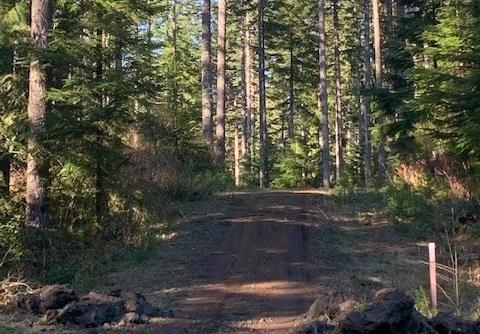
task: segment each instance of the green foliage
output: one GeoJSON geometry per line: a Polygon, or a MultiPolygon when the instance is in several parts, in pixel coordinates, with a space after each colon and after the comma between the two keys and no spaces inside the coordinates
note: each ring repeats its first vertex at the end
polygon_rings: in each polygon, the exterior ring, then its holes
{"type": "Polygon", "coordinates": [[[318,161],[318,156],[312,156],[317,152],[313,151],[298,141],[293,141],[285,153],[281,154],[276,162],[272,173],[273,177],[272,186],[278,188],[297,188],[313,186],[318,182],[316,176],[317,175],[316,161],[318,161]]]}
{"type": "Polygon", "coordinates": [[[469,220],[476,221],[478,214],[478,207],[474,202],[464,199],[457,198],[442,185],[434,180],[428,180],[427,184],[423,186],[414,187],[398,180],[382,188],[383,200],[387,213],[397,225],[398,228],[411,234],[420,239],[431,238],[432,234],[443,235],[448,231],[448,233],[467,235],[474,237],[478,237],[478,224],[461,224],[459,220],[469,220]]]}
{"type": "Polygon", "coordinates": [[[384,196],[381,192],[359,188],[350,188],[336,187],[333,189],[332,196],[333,200],[340,205],[358,206],[362,207],[371,208],[379,204],[383,204],[384,200],[384,196]]]}
{"type": "Polygon", "coordinates": [[[424,288],[420,287],[419,287],[417,291],[415,291],[414,298],[415,306],[418,311],[425,316],[430,317],[434,316],[430,307],[430,298],[428,293],[424,288]]]}
{"type": "Polygon", "coordinates": [[[478,175],[478,162],[480,158],[478,152],[479,138],[478,125],[480,121],[478,114],[480,103],[478,97],[480,86],[480,77],[478,52],[480,24],[478,17],[478,4],[475,0],[466,4],[458,4],[454,2],[447,2],[439,9],[438,22],[424,33],[424,38],[430,46],[424,50],[424,55],[435,61],[436,66],[432,68],[417,69],[412,75],[417,85],[417,97],[412,105],[414,111],[422,114],[422,121],[427,124],[428,133],[435,141],[437,147],[455,154],[457,159],[471,164],[474,174],[478,175]]]}
{"type": "Polygon", "coordinates": [[[26,250],[24,235],[24,212],[22,202],[17,200],[10,200],[5,197],[0,197],[0,254],[2,254],[0,261],[0,271],[3,271],[7,268],[12,268],[18,266],[24,258],[26,250]]]}
{"type": "MultiPolygon", "coordinates": [[[[234,137],[245,124],[245,83],[246,45],[251,56],[250,63],[253,123],[250,152],[241,157],[241,186],[258,185],[259,141],[257,82],[257,10],[255,1],[234,1],[228,4],[227,96],[227,160],[224,167],[214,164],[210,147],[201,139],[201,21],[199,1],[129,0],[55,1],[47,51],[41,58],[48,77],[45,153],[48,163],[47,198],[51,223],[45,235],[31,236],[23,228],[22,180],[17,180],[19,188],[8,194],[6,177],[12,166],[22,175],[26,157],[28,72],[31,52],[28,22],[30,1],[5,0],[0,5],[0,164],[3,173],[0,179],[0,250],[7,254],[3,265],[16,265],[27,258],[34,269],[43,270],[48,282],[74,282],[110,267],[110,261],[90,266],[67,260],[72,249],[88,249],[94,241],[106,247],[111,243],[140,247],[151,242],[151,225],[165,223],[165,213],[172,202],[196,200],[233,186],[231,178],[224,170],[234,170],[234,137]],[[60,259],[66,264],[60,267],[53,264],[60,259]],[[56,255],[48,260],[45,251],[56,255]],[[245,28],[246,13],[251,24],[245,28]],[[247,28],[251,39],[247,45],[247,28]]],[[[354,204],[362,199],[359,188],[364,186],[364,140],[373,136],[372,162],[380,140],[386,138],[391,166],[418,155],[428,158],[435,152],[447,153],[465,170],[463,178],[474,184],[480,174],[480,8],[477,0],[464,1],[408,0],[396,5],[397,14],[382,21],[384,73],[383,88],[366,90],[373,78],[364,78],[365,51],[362,44],[364,9],[362,0],[339,1],[341,90],[342,95],[344,166],[341,177],[334,181],[337,200],[354,204]],[[373,106],[371,128],[363,129],[362,100],[373,106]]],[[[315,2],[280,0],[266,2],[265,24],[269,174],[275,188],[318,187],[321,171],[320,117],[318,103],[318,22],[315,2]]],[[[392,220],[420,236],[431,229],[442,227],[452,208],[460,216],[472,211],[463,201],[454,202],[450,193],[440,183],[429,180],[428,185],[417,189],[396,181],[382,189],[383,201],[392,220]]],[[[332,35],[334,31],[331,8],[326,8],[326,22],[331,148],[333,154],[335,97],[332,35]]],[[[213,9],[213,46],[215,51],[215,13],[213,9]]],[[[478,234],[477,226],[468,233],[478,234]]]]}
{"type": "Polygon", "coordinates": [[[0,251],[6,256],[0,264],[7,270],[22,264],[46,282],[81,282],[113,268],[114,256],[125,262],[130,255],[118,255],[124,250],[143,249],[152,243],[152,224],[165,228],[165,216],[171,202],[202,198],[229,186],[231,181],[214,163],[209,149],[200,139],[199,115],[201,92],[199,77],[199,43],[200,19],[197,2],[177,1],[175,28],[172,24],[172,3],[168,1],[97,0],[86,2],[63,0],[54,2],[53,24],[49,32],[48,50],[42,57],[48,77],[46,133],[45,144],[48,163],[47,195],[50,223],[46,231],[35,233],[24,229],[23,179],[19,176],[24,172],[27,130],[25,119],[30,46],[28,21],[30,1],[8,1],[0,3],[0,171],[5,172],[17,168],[14,187],[9,194],[2,172],[0,179],[0,251]],[[98,254],[107,254],[98,261],[88,262],[98,254]],[[88,260],[82,260],[86,253],[90,254],[88,260]]]}
{"type": "Polygon", "coordinates": [[[100,278],[110,273],[126,268],[133,265],[137,265],[149,260],[155,255],[155,249],[151,246],[154,244],[148,243],[141,247],[125,247],[124,245],[115,243],[107,246],[100,250],[93,247],[93,249],[79,249],[71,254],[60,263],[52,261],[47,263],[47,267],[43,274],[42,281],[46,284],[71,284],[77,289],[84,291],[93,288],[100,278]],[[90,255],[87,259],[86,254],[90,255]]]}
{"type": "Polygon", "coordinates": [[[396,182],[385,187],[385,201],[389,212],[396,222],[401,223],[410,223],[422,224],[428,222],[431,213],[428,200],[428,196],[430,189],[423,188],[419,189],[415,189],[408,185],[402,182],[396,182]]]}

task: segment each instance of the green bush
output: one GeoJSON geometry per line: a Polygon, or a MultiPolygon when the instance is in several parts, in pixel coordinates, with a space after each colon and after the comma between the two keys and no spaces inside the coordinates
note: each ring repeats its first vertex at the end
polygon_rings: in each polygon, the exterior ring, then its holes
{"type": "Polygon", "coordinates": [[[404,183],[397,182],[399,183],[393,183],[387,186],[384,191],[386,205],[389,214],[399,223],[412,222],[422,223],[427,221],[431,215],[431,209],[429,203],[428,189],[415,189],[404,183]]]}
{"type": "Polygon", "coordinates": [[[286,150],[286,152],[275,157],[271,177],[272,181],[271,186],[275,188],[286,189],[290,188],[313,187],[318,186],[318,170],[319,162],[318,151],[310,150],[297,140],[292,142],[286,150]]]}
{"type": "Polygon", "coordinates": [[[0,269],[5,266],[15,266],[19,264],[24,257],[25,251],[23,222],[25,217],[24,207],[21,201],[4,197],[0,197],[0,254],[3,254],[0,258],[0,269]]]}

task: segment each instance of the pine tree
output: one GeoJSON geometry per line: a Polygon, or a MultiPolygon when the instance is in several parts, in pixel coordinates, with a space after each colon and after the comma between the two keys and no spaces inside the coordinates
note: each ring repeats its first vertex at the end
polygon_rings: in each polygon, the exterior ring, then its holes
{"type": "Polygon", "coordinates": [[[215,152],[217,162],[221,163],[225,163],[226,146],[225,140],[226,104],[226,23],[227,7],[226,0],[219,0],[218,5],[218,23],[217,46],[218,50],[217,61],[217,97],[216,120],[216,129],[215,152]]]}
{"type": "Polygon", "coordinates": [[[336,179],[338,183],[341,179],[342,175],[343,163],[343,124],[342,97],[340,53],[340,32],[338,6],[338,0],[334,0],[333,3],[334,47],[334,65],[335,87],[335,145],[336,179]]]}
{"type": "MultiPolygon", "coordinates": [[[[383,87],[383,73],[382,52],[383,54],[382,45],[382,32],[381,27],[380,8],[378,0],[372,0],[373,23],[374,29],[374,39],[375,61],[375,88],[380,91],[383,87]]],[[[382,183],[386,176],[386,163],[385,140],[382,136],[379,141],[378,148],[378,158],[379,178],[382,183]]],[[[378,125],[382,126],[384,122],[384,116],[380,110],[378,118],[378,125]]]]}
{"type": "Polygon", "coordinates": [[[212,106],[212,84],[211,61],[211,23],[210,0],[203,0],[202,13],[202,118],[203,136],[209,143],[213,144],[213,129],[212,106]]]}
{"type": "Polygon", "coordinates": [[[266,98],[265,69],[265,46],[264,15],[265,5],[264,0],[258,0],[258,59],[259,63],[258,66],[259,88],[259,115],[260,137],[260,169],[259,180],[260,188],[266,188],[269,186],[268,163],[268,142],[267,121],[266,98]]]}
{"type": "Polygon", "coordinates": [[[327,89],[327,71],[326,54],[325,47],[326,49],[325,32],[325,5],[324,0],[318,0],[318,33],[319,39],[318,43],[319,57],[319,107],[322,117],[321,143],[322,153],[322,162],[323,184],[325,188],[330,188],[330,162],[329,117],[327,96],[328,98],[327,89]]]}
{"type": "Polygon", "coordinates": [[[46,123],[47,105],[46,101],[47,77],[44,66],[44,61],[42,60],[48,47],[48,31],[50,26],[51,16],[51,4],[49,0],[33,0],[31,4],[31,36],[33,48],[33,53],[30,68],[28,108],[29,134],[27,147],[28,151],[26,175],[26,221],[27,225],[41,228],[45,228],[48,223],[48,216],[46,206],[45,164],[45,149],[43,144],[46,134],[46,123]]]}

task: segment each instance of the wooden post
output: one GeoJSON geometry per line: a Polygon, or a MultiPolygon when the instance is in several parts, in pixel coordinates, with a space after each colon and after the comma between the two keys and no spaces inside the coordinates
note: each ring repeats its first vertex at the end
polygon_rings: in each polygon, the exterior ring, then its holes
{"type": "Polygon", "coordinates": [[[429,243],[429,262],[430,282],[431,304],[432,309],[435,310],[437,309],[437,285],[436,268],[435,243],[429,243]]]}

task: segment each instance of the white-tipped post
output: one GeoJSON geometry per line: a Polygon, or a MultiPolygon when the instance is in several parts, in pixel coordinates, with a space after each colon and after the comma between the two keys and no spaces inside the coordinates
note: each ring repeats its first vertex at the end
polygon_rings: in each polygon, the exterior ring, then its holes
{"type": "Polygon", "coordinates": [[[430,280],[430,284],[431,306],[434,311],[435,310],[437,309],[437,285],[436,264],[436,258],[435,243],[429,243],[429,266],[430,280]]]}

